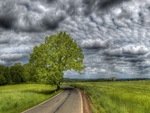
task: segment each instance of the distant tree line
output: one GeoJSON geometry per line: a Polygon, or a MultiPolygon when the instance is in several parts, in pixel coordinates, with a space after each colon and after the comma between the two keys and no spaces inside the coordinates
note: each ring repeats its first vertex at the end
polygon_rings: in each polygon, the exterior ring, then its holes
{"type": "Polygon", "coordinates": [[[150,80],[150,78],[121,78],[111,77],[109,78],[104,78],[90,79],[76,79],[64,78],[64,82],[109,82],[116,81],[114,82],[121,81],[138,81],[145,80],[143,81],[148,80],[150,80]]]}
{"type": "Polygon", "coordinates": [[[9,67],[2,65],[0,65],[0,85],[13,84],[17,84],[25,82],[36,82],[36,69],[32,66],[29,64],[20,65],[22,64],[20,63],[16,63],[12,66],[9,66],[9,67]]]}

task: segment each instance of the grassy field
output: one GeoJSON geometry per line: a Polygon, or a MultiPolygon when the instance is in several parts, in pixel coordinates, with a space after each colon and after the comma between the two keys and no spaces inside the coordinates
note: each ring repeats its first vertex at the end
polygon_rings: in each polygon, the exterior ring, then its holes
{"type": "Polygon", "coordinates": [[[19,85],[14,85],[4,86],[0,86],[0,113],[20,113],[22,111],[42,102],[43,101],[49,98],[58,93],[59,92],[54,92],[54,87],[49,86],[51,85],[34,84],[21,84],[19,85]]]}
{"type": "Polygon", "coordinates": [[[123,82],[79,82],[69,83],[72,85],[82,88],[90,97],[93,103],[93,105],[95,109],[93,109],[95,113],[99,112],[102,113],[150,113],[150,81],[125,81],[123,82]]]}

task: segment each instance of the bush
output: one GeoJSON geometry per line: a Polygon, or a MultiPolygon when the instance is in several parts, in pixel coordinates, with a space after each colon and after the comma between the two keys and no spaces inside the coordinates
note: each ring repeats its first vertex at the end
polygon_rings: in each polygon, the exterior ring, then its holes
{"type": "Polygon", "coordinates": [[[5,77],[0,74],[0,85],[2,85],[6,84],[6,80],[5,77]]]}

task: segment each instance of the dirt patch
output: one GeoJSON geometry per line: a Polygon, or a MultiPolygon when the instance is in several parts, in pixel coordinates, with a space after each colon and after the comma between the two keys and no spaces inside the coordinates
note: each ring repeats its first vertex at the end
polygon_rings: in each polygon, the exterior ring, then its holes
{"type": "Polygon", "coordinates": [[[82,94],[83,104],[83,113],[93,113],[90,105],[92,104],[92,103],[90,99],[86,93],[84,91],[80,90],[81,94],[82,94]]]}

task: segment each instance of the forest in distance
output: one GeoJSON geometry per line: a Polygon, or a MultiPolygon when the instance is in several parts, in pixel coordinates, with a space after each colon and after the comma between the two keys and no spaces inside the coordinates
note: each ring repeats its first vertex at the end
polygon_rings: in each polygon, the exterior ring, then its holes
{"type": "Polygon", "coordinates": [[[19,63],[16,63],[12,66],[6,66],[0,65],[0,85],[13,84],[17,84],[27,82],[36,82],[36,78],[35,77],[36,71],[34,67],[28,64],[21,65],[21,63],[17,62],[19,63]]]}
{"type": "MultiPolygon", "coordinates": [[[[36,75],[37,73],[35,67],[30,65],[31,64],[26,64],[22,65],[22,64],[18,62],[19,63],[16,63],[12,66],[8,66],[0,65],[0,85],[14,84],[27,83],[38,83],[37,78],[36,80],[36,75]]],[[[79,81],[87,82],[90,81],[94,82],[109,81],[129,81],[146,80],[150,80],[150,78],[120,78],[113,77],[109,78],[105,78],[89,79],[78,79],[64,78],[63,82],[79,81]]]]}

